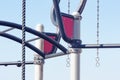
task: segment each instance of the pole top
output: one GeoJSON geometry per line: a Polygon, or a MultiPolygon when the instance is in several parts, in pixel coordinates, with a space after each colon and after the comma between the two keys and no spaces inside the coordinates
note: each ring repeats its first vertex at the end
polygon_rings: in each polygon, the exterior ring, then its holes
{"type": "Polygon", "coordinates": [[[75,19],[82,19],[81,14],[78,12],[73,12],[72,15],[73,15],[75,19]]]}

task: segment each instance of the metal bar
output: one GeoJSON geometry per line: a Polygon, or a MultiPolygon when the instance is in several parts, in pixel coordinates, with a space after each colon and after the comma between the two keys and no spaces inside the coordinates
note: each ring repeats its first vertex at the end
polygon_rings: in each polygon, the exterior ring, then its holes
{"type": "Polygon", "coordinates": [[[4,33],[12,30],[16,28],[8,28],[8,29],[1,31],[0,32],[0,33],[4,33]]]}
{"type": "MultiPolygon", "coordinates": [[[[80,80],[80,66],[81,68],[80,64],[81,65],[80,61],[80,57],[81,55],[80,54],[82,53],[81,48],[74,48],[74,45],[70,50],[70,58],[71,56],[70,60],[71,58],[70,65],[70,80],[80,80]]],[[[80,22],[81,18],[79,13],[78,12],[74,12],[74,14],[73,15],[75,19],[74,20],[74,26],[73,31],[74,29],[73,33],[74,31],[73,38],[74,39],[79,39],[80,40],[81,39],[80,30],[81,29],[80,26],[80,22]]],[[[76,44],[75,43],[75,45],[76,45],[76,44]]]]}
{"type": "Polygon", "coordinates": [[[82,44],[77,48],[85,48],[83,49],[87,48],[85,49],[89,48],[93,48],[91,49],[96,48],[120,48],[120,44],[82,44]]]}
{"type": "Polygon", "coordinates": [[[87,0],[79,0],[81,1],[79,6],[77,10],[77,13],[78,11],[80,15],[81,15],[85,7],[87,0]]]}
{"type": "Polygon", "coordinates": [[[59,53],[48,54],[50,55],[45,55],[45,59],[53,58],[56,57],[66,55],[66,54],[62,52],[57,52],[59,53]]]}
{"type": "MultiPolygon", "coordinates": [[[[35,79],[33,80],[43,80],[43,74],[44,62],[44,58],[38,54],[36,53],[34,53],[34,57],[35,67],[35,72],[34,76],[35,74],[35,79]]],[[[35,41],[35,45],[39,50],[44,51],[44,41],[41,37],[41,39],[39,39],[35,41]]],[[[43,31],[44,33],[44,26],[42,24],[38,24],[36,27],[36,30],[42,33],[43,31]]]]}
{"type": "MultiPolygon", "coordinates": [[[[51,35],[57,36],[58,35],[60,34],[53,33],[49,33],[41,32],[48,36],[53,36],[51,35]]],[[[34,41],[38,39],[40,39],[40,37],[38,37],[31,39],[26,41],[26,42],[30,42],[34,41]]],[[[58,37],[59,37],[60,36],[58,36],[58,37]]],[[[58,41],[59,43],[59,40],[58,41]]]]}
{"type": "Polygon", "coordinates": [[[35,38],[25,41],[27,42],[30,42],[40,39],[39,37],[35,38]]]}
{"type": "MultiPolygon", "coordinates": [[[[23,64],[22,63],[21,61],[15,61],[13,62],[0,62],[0,66],[4,66],[13,65],[17,65],[15,66],[19,67],[23,64]]],[[[25,64],[30,65],[30,64],[34,64],[34,62],[32,61],[26,61],[25,64]]]]}

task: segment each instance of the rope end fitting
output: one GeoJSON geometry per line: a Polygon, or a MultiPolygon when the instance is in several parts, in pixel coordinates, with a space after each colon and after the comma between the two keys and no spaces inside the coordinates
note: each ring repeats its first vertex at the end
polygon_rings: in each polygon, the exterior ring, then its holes
{"type": "Polygon", "coordinates": [[[82,41],[78,39],[74,39],[71,44],[71,46],[69,50],[69,53],[81,53],[82,51],[80,47],[81,43],[82,43],[82,41]]]}
{"type": "Polygon", "coordinates": [[[35,64],[39,65],[44,64],[44,58],[38,57],[40,56],[35,56],[34,59],[34,64],[35,64]]]}

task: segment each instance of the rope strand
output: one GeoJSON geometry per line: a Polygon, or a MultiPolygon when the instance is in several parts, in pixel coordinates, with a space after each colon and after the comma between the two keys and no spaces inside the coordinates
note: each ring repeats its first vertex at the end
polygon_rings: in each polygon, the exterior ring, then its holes
{"type": "Polygon", "coordinates": [[[22,80],[25,80],[25,31],[26,17],[26,0],[22,0],[22,80]]]}

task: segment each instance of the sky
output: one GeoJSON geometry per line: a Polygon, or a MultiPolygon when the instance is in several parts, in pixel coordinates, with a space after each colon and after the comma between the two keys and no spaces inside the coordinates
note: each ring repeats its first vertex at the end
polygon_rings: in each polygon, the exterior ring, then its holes
{"type": "MultiPolygon", "coordinates": [[[[120,62],[119,64],[120,58],[120,49],[99,49],[100,66],[96,68],[96,49],[82,49],[81,57],[80,62],[80,80],[120,80],[120,75],[119,77],[120,71],[120,62]]],[[[120,30],[120,23],[119,25],[120,17],[120,9],[119,5],[120,1],[118,0],[108,0],[110,1],[104,0],[100,0],[100,27],[99,32],[100,38],[99,40],[101,44],[108,43],[112,44],[116,43],[120,43],[120,36],[119,38],[120,30]]],[[[33,29],[35,29],[36,24],[43,24],[45,32],[56,32],[56,27],[51,23],[50,16],[50,10],[52,6],[53,5],[52,0],[47,1],[45,0],[42,1],[38,0],[27,0],[26,25],[33,29]]],[[[97,25],[96,18],[97,14],[96,13],[96,0],[88,0],[84,10],[81,16],[82,16],[81,25],[81,37],[80,35],[83,44],[95,44],[97,39],[96,38],[97,33],[96,32],[97,28],[96,23],[97,25]]],[[[58,57],[50,59],[45,60],[44,69],[44,80],[70,80],[70,67],[66,67],[67,61],[67,56],[60,56],[62,57],[58,57]]],[[[0,20],[12,22],[16,23],[21,24],[21,4],[22,6],[21,1],[23,0],[1,0],[0,5],[0,20]]],[[[19,44],[6,38],[0,37],[0,62],[17,61],[21,60],[22,52],[21,44],[19,44]]],[[[0,78],[6,80],[21,80],[21,68],[15,66],[11,66],[3,67],[5,66],[0,66],[0,78]]],[[[26,68],[26,80],[34,80],[34,65],[27,65],[26,68]]],[[[80,0],[70,0],[70,10],[71,14],[75,11],[80,2],[80,0]]],[[[33,56],[35,52],[27,48],[26,49],[26,60],[29,61],[33,61],[34,56],[33,56]]],[[[61,0],[60,5],[60,7],[61,11],[67,13],[67,0],[65,1],[61,0]]],[[[21,38],[21,33],[23,33],[19,30],[15,29],[15,30],[8,32],[8,33],[16,36],[20,38],[21,38]]],[[[31,39],[36,37],[35,36],[28,33],[26,33],[26,40],[27,40],[31,39]]],[[[7,29],[7,27],[0,26],[0,31],[7,29]]],[[[67,43],[62,40],[61,43],[63,46],[64,44],[67,49],[67,43]]],[[[35,45],[35,42],[31,42],[31,44],[35,45]]]]}

